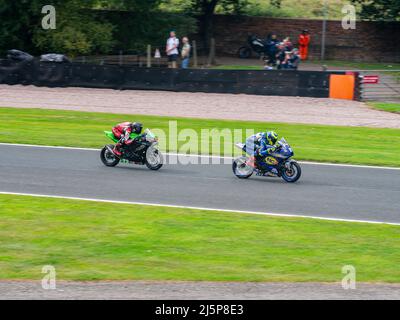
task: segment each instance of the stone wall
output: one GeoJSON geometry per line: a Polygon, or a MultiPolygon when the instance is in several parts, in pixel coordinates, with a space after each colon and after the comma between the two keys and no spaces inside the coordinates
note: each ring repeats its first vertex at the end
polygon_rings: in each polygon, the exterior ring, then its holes
{"type": "MultiPolygon", "coordinates": [[[[395,22],[382,24],[377,22],[357,22],[356,30],[344,30],[341,25],[341,21],[327,21],[326,50],[326,59],[380,62],[400,62],[400,22],[395,22]]],[[[278,35],[280,39],[287,36],[291,37],[293,42],[297,45],[298,36],[303,29],[309,29],[312,39],[310,50],[310,59],[320,59],[321,45],[322,21],[318,20],[294,19],[281,19],[258,17],[218,15],[214,19],[217,54],[236,55],[239,48],[246,43],[248,33],[256,34],[260,37],[264,38],[270,33],[274,32],[278,35]]]]}

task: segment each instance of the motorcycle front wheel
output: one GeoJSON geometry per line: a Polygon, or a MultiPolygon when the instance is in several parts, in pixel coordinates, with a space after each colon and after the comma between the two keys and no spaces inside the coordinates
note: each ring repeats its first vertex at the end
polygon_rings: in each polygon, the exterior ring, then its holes
{"type": "Polygon", "coordinates": [[[112,149],[115,147],[112,145],[106,145],[101,151],[100,156],[101,160],[105,166],[110,167],[115,167],[120,161],[121,160],[117,157],[115,155],[112,151],[112,149]]]}
{"type": "Polygon", "coordinates": [[[244,156],[237,159],[233,162],[232,167],[233,172],[237,178],[242,179],[246,179],[250,178],[253,174],[254,172],[254,168],[251,168],[253,167],[247,165],[248,158],[244,156]]]}
{"type": "Polygon", "coordinates": [[[285,181],[289,183],[293,183],[299,180],[301,176],[301,172],[302,173],[300,165],[296,162],[291,162],[288,169],[286,166],[285,166],[282,171],[282,177],[285,181]]]}
{"type": "Polygon", "coordinates": [[[163,165],[163,156],[159,150],[155,148],[150,147],[147,151],[146,154],[146,158],[145,163],[148,169],[155,171],[160,170],[163,165]]]}

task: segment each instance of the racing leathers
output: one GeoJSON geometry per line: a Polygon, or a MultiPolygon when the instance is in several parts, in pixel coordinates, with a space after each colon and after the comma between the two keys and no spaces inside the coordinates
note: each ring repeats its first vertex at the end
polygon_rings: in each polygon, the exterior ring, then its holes
{"type": "Polygon", "coordinates": [[[113,127],[112,131],[114,135],[119,141],[116,145],[113,151],[115,155],[119,156],[120,158],[121,154],[121,146],[124,145],[129,145],[133,143],[135,139],[140,135],[134,132],[133,131],[133,127],[134,123],[129,122],[125,122],[117,125],[118,126],[113,127]]]}
{"type": "Polygon", "coordinates": [[[276,150],[276,145],[270,145],[268,141],[265,137],[263,137],[260,142],[260,147],[257,151],[257,155],[262,156],[260,157],[265,157],[275,152],[276,150]]]}
{"type": "Polygon", "coordinates": [[[246,140],[246,144],[243,150],[251,156],[248,164],[256,169],[257,166],[257,160],[260,160],[260,158],[264,158],[276,150],[276,146],[270,144],[265,134],[261,132],[251,136],[246,140]]]}
{"type": "Polygon", "coordinates": [[[248,138],[247,137],[246,143],[243,149],[243,151],[244,151],[250,155],[253,156],[255,155],[257,150],[261,145],[261,140],[263,139],[264,135],[263,131],[253,135],[248,138]]]}

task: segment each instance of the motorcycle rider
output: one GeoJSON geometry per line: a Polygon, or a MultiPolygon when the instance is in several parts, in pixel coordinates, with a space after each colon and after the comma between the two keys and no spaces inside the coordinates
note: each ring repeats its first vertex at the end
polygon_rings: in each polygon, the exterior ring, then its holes
{"type": "Polygon", "coordinates": [[[135,122],[123,122],[113,127],[112,131],[114,135],[119,141],[113,150],[114,154],[118,157],[121,157],[122,153],[121,152],[121,147],[124,145],[131,145],[141,134],[143,130],[143,126],[141,123],[135,122]]]}
{"type": "Polygon", "coordinates": [[[246,139],[246,143],[244,147],[243,146],[243,151],[244,151],[250,155],[254,155],[255,151],[261,146],[261,140],[265,134],[264,132],[260,132],[251,136],[246,139]]]}
{"type": "Polygon", "coordinates": [[[269,131],[265,133],[259,133],[255,135],[248,138],[246,142],[246,149],[245,151],[251,155],[250,160],[248,164],[253,167],[257,167],[256,162],[257,164],[257,158],[263,158],[270,154],[274,153],[277,149],[276,144],[278,140],[278,134],[273,131],[269,131]],[[257,135],[259,137],[258,142],[254,144],[254,149],[252,150],[248,147],[247,143],[250,139],[250,146],[252,140],[257,139],[257,135]]]}

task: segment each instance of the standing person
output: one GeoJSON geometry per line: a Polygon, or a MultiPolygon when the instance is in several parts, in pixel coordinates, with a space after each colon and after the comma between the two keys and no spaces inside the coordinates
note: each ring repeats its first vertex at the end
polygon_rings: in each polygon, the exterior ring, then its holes
{"type": "Polygon", "coordinates": [[[308,30],[304,29],[306,30],[303,30],[299,37],[299,41],[298,39],[299,44],[300,54],[301,60],[307,60],[308,56],[308,52],[309,46],[311,39],[310,35],[308,30]]]}
{"type": "Polygon", "coordinates": [[[276,57],[278,50],[277,46],[279,43],[279,41],[276,34],[274,33],[270,34],[267,39],[268,61],[269,59],[268,63],[271,67],[276,65],[276,57]]]}
{"type": "Polygon", "coordinates": [[[178,48],[179,46],[179,40],[176,36],[176,35],[175,31],[170,31],[170,36],[167,41],[166,49],[166,53],[168,57],[169,64],[169,68],[177,68],[177,61],[179,54],[178,48]]]}
{"type": "Polygon", "coordinates": [[[183,68],[181,69],[187,69],[189,68],[191,49],[191,45],[190,45],[188,37],[183,37],[182,40],[183,45],[181,53],[182,63],[181,67],[183,68]]]}

